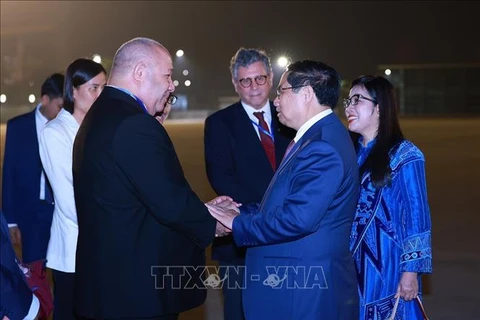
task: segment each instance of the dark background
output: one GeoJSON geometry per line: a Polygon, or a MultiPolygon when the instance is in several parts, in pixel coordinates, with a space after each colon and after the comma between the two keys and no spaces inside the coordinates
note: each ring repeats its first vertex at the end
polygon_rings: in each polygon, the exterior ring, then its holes
{"type": "MultiPolygon", "coordinates": [[[[175,58],[175,78],[181,81],[176,93],[188,95],[191,109],[212,109],[216,107],[218,97],[235,95],[230,81],[229,60],[239,47],[261,47],[270,54],[275,71],[274,86],[278,83],[281,70],[276,65],[276,57],[287,54],[292,60],[311,59],[323,61],[337,69],[344,79],[349,80],[362,74],[375,73],[378,64],[471,63],[480,61],[480,48],[478,20],[480,4],[474,1],[232,1],[1,1],[1,47],[2,93],[9,91],[9,102],[14,103],[14,93],[27,89],[36,92],[43,79],[51,72],[64,70],[71,61],[79,57],[100,54],[107,65],[120,45],[133,37],[142,36],[154,38],[167,47],[173,55],[180,48],[186,52],[182,59],[175,58]],[[184,77],[180,72],[186,68],[190,71],[191,88],[183,86],[184,77]],[[14,84],[7,84],[4,80],[14,77],[14,84]]],[[[26,101],[24,93],[21,101],[26,101]]]]}

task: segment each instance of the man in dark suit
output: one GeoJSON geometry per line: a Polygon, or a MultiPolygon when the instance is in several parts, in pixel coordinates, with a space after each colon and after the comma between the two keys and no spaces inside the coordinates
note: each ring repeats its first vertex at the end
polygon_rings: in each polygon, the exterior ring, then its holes
{"type": "Polygon", "coordinates": [[[45,271],[45,265],[46,253],[49,239],[54,207],[52,191],[43,170],[40,158],[38,136],[47,122],[55,117],[62,107],[63,103],[63,89],[64,75],[56,73],[48,77],[41,86],[41,101],[33,111],[16,117],[7,122],[7,129],[3,167],[2,195],[3,211],[8,223],[12,244],[22,244],[22,262],[31,270],[32,274],[31,282],[40,288],[36,293],[42,296],[45,308],[41,315],[47,316],[51,309],[52,299],[45,271]]]}
{"type": "MultiPolygon", "coordinates": [[[[280,124],[273,104],[269,99],[269,93],[273,84],[273,76],[270,60],[263,50],[240,48],[232,58],[230,67],[232,78],[232,83],[239,96],[240,101],[222,110],[218,111],[206,119],[204,139],[207,176],[215,192],[220,195],[227,194],[240,203],[260,202],[271,179],[283,156],[288,144],[294,135],[294,131],[280,124]]],[[[222,287],[224,294],[224,320],[244,319],[241,298],[241,289],[244,275],[245,249],[235,245],[231,236],[215,238],[212,248],[212,258],[219,261],[221,279],[227,277],[222,287]]]]}
{"type": "Polygon", "coordinates": [[[0,319],[4,320],[9,319],[9,320],[24,319],[29,320],[34,319],[38,312],[39,306],[39,301],[33,294],[26,282],[24,274],[18,263],[10,238],[7,223],[2,212],[0,210],[0,319]]]}
{"type": "Polygon", "coordinates": [[[288,149],[259,206],[246,205],[239,208],[241,213],[207,205],[215,217],[233,232],[236,245],[248,247],[246,260],[247,282],[243,295],[243,305],[247,319],[307,320],[311,319],[334,320],[345,320],[358,319],[358,298],[355,267],[349,249],[349,237],[358,197],[359,183],[355,151],[347,130],[332,110],[336,106],[340,91],[340,78],[334,69],[320,62],[302,61],[291,64],[282,76],[277,89],[277,97],[274,102],[279,113],[280,122],[297,130],[293,145],[288,149]]]}
{"type": "Polygon", "coordinates": [[[64,76],[60,74],[53,74],[45,80],[41,88],[41,101],[33,111],[16,117],[7,122],[3,168],[2,195],[3,211],[9,226],[9,230],[13,245],[22,243],[22,262],[29,263],[45,260],[46,256],[54,205],[50,186],[44,174],[39,154],[38,134],[47,122],[55,117],[62,107],[63,103],[63,88],[64,76]]]}
{"type": "Polygon", "coordinates": [[[79,229],[76,260],[75,287],[75,308],[79,316],[92,319],[177,319],[180,312],[199,306],[206,297],[206,289],[198,289],[197,284],[201,284],[203,268],[196,268],[205,265],[205,249],[212,241],[215,234],[216,222],[209,214],[204,204],[192,190],[186,180],[168,133],[155,117],[162,113],[174,90],[172,79],[173,66],[170,54],[161,44],[149,38],[135,38],[123,44],[115,54],[108,83],[85,117],[75,139],[73,157],[73,179],[79,229]]]}

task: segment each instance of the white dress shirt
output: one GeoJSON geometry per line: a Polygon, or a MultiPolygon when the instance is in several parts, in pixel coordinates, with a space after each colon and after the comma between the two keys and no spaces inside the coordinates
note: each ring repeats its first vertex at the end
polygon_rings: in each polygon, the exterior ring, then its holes
{"type": "Polygon", "coordinates": [[[309,129],[316,123],[325,117],[333,112],[332,109],[328,109],[319,113],[311,118],[302,125],[297,132],[295,137],[294,138],[295,143],[297,143],[305,133],[309,129]]]}
{"type": "Polygon", "coordinates": [[[55,205],[52,222],[50,238],[47,251],[47,267],[59,271],[72,273],[75,272],[75,260],[78,231],[77,215],[76,211],[73,186],[73,177],[72,170],[73,156],[72,158],[74,140],[79,128],[79,125],[72,115],[67,111],[62,108],[57,117],[46,125],[40,136],[40,156],[45,171],[53,190],[55,205]]]}
{"type": "MultiPolygon", "coordinates": [[[[246,104],[242,101],[241,102],[242,105],[245,111],[251,120],[255,123],[259,125],[259,120],[254,114],[254,112],[264,112],[264,119],[267,124],[269,131],[272,135],[273,136],[271,128],[272,126],[272,117],[269,100],[267,100],[266,104],[260,109],[258,110],[246,104]]],[[[252,123],[252,125],[257,133],[258,138],[261,139],[259,129],[256,125],[252,123]]]]}

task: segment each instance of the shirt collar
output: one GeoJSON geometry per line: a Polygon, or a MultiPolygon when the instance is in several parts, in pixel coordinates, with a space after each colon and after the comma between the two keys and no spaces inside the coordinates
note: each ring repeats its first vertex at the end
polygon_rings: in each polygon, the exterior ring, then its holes
{"type": "Polygon", "coordinates": [[[253,121],[258,121],[258,119],[254,116],[254,112],[264,112],[264,118],[267,123],[270,123],[272,118],[270,106],[270,102],[268,99],[266,103],[261,109],[258,110],[247,104],[242,101],[241,102],[242,106],[247,114],[248,114],[249,118],[255,120],[253,121]]]}
{"type": "Polygon", "coordinates": [[[294,139],[295,143],[298,142],[308,129],[309,129],[316,123],[325,117],[333,112],[331,108],[328,109],[323,111],[317,114],[311,118],[300,127],[294,139]]]}

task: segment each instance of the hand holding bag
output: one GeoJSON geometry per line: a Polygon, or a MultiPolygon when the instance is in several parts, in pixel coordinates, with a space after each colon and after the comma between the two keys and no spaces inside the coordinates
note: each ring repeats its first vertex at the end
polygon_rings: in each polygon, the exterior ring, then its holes
{"type": "MultiPolygon", "coordinates": [[[[415,300],[423,316],[423,319],[425,320],[429,320],[429,319],[425,311],[423,304],[418,296],[417,296],[415,300]]],[[[399,295],[396,299],[393,310],[391,316],[386,320],[394,320],[397,311],[398,305],[400,298],[400,296],[399,295]]]]}

